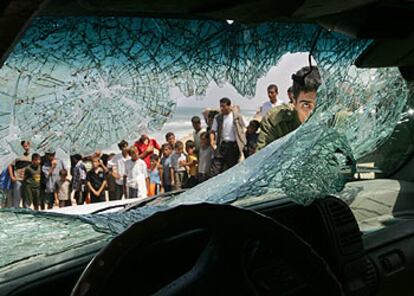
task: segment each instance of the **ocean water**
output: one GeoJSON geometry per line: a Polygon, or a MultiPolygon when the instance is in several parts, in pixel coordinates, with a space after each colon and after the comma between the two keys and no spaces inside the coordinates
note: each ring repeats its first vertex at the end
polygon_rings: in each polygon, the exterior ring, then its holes
{"type": "MultiPolygon", "coordinates": [[[[172,117],[164,126],[160,131],[148,131],[149,136],[155,138],[160,143],[165,143],[165,134],[169,132],[173,132],[176,136],[177,139],[181,139],[191,134],[193,130],[191,122],[191,118],[194,116],[199,116],[201,119],[203,128],[207,127],[202,113],[206,108],[202,107],[177,107],[176,111],[172,117]]],[[[256,112],[256,110],[252,110],[242,109],[241,112],[247,121],[252,119],[256,112]]]]}
{"type": "MultiPolygon", "coordinates": [[[[193,130],[191,122],[191,118],[194,116],[199,116],[201,120],[203,129],[206,129],[206,124],[202,115],[202,113],[207,107],[177,107],[176,111],[170,119],[166,123],[161,130],[149,130],[145,132],[150,138],[155,138],[160,145],[166,142],[165,136],[168,132],[172,132],[176,135],[176,139],[179,140],[184,139],[191,135],[193,130]]],[[[252,119],[256,113],[256,110],[242,109],[241,108],[241,112],[247,122],[252,119]]],[[[102,150],[103,153],[118,153],[119,151],[116,142],[112,145],[102,150]]],[[[131,139],[127,139],[131,145],[140,137],[138,135],[131,139]]],[[[67,155],[61,153],[57,156],[61,159],[69,159],[67,155]]]]}

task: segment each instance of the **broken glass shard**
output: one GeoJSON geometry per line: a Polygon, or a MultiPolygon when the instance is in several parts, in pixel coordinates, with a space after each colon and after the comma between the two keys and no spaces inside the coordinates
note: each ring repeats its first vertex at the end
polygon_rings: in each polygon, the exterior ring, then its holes
{"type": "MultiPolygon", "coordinates": [[[[5,164],[11,159],[18,139],[32,139],[36,150],[41,152],[50,147],[62,149],[69,153],[88,153],[139,133],[149,127],[158,129],[171,116],[176,102],[168,96],[170,87],[178,87],[184,95],[203,95],[211,81],[221,84],[228,82],[243,96],[253,96],[257,79],[265,75],[286,53],[308,52],[319,28],[315,25],[268,23],[249,25],[235,23],[230,26],[224,21],[180,20],[117,17],[39,17],[34,20],[0,71],[0,131],[2,138],[0,145],[1,163],[5,164]]],[[[357,160],[370,154],[387,141],[402,117],[410,93],[397,68],[357,69],[352,63],[372,41],[355,39],[323,29],[312,52],[323,78],[323,84],[318,94],[318,107],[308,121],[293,133],[281,139],[227,172],[164,203],[164,207],[136,210],[131,215],[113,214],[99,215],[99,228],[115,234],[131,223],[165,207],[185,203],[206,202],[224,203],[286,196],[301,204],[307,204],[316,198],[341,191],[346,181],[345,174],[352,174],[357,160]]]]}

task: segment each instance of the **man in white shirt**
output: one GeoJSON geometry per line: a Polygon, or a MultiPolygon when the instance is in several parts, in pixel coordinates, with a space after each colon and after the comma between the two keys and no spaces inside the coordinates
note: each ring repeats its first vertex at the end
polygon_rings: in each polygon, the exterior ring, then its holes
{"type": "Polygon", "coordinates": [[[200,136],[203,131],[204,133],[204,131],[201,126],[201,120],[199,116],[193,116],[191,120],[193,128],[194,128],[193,135],[193,140],[195,145],[196,151],[197,152],[199,151],[200,147],[200,136]]]}
{"type": "Polygon", "coordinates": [[[149,187],[149,181],[147,165],[143,160],[139,158],[139,154],[136,147],[134,146],[129,149],[130,157],[125,163],[125,173],[124,177],[126,180],[126,184],[128,188],[128,198],[147,198],[147,191],[149,187]]]}
{"type": "Polygon", "coordinates": [[[125,165],[126,161],[130,159],[129,152],[128,142],[122,140],[118,145],[121,152],[113,157],[108,163],[108,168],[111,172],[115,180],[115,199],[120,200],[124,194],[126,199],[126,186],[124,178],[125,172],[125,165]]]}
{"type": "Polygon", "coordinates": [[[266,116],[268,112],[268,111],[277,106],[277,102],[278,88],[275,84],[272,84],[268,86],[267,91],[269,99],[269,101],[265,102],[260,109],[260,114],[262,118],[266,116]]]}
{"type": "Polygon", "coordinates": [[[240,157],[246,144],[246,140],[245,133],[246,123],[243,117],[235,106],[232,106],[229,98],[222,98],[220,101],[220,113],[215,118],[210,133],[210,144],[214,151],[214,158],[211,164],[209,175],[209,178],[219,174],[237,164],[240,157]]]}

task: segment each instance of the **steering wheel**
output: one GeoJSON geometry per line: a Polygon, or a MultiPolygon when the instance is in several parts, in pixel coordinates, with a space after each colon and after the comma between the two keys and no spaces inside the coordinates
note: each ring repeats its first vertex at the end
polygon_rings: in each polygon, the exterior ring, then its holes
{"type": "Polygon", "coordinates": [[[273,254],[264,261],[282,260],[291,272],[286,278],[295,278],[295,283],[304,283],[307,290],[306,295],[344,295],[341,285],[331,271],[327,263],[305,242],[290,229],[268,217],[253,211],[228,205],[198,204],[181,206],[165,211],[159,212],[144,220],[134,224],[114,239],[94,257],[86,268],[72,291],[72,296],[113,295],[259,295],[265,294],[253,276],[252,266],[255,266],[258,246],[264,246],[273,254]],[[174,260],[179,257],[179,253],[183,253],[184,258],[193,256],[194,259],[190,265],[185,258],[168,264],[165,260],[174,260]],[[201,246],[197,256],[190,255],[195,247],[189,247],[193,242],[201,246]],[[174,243],[180,242],[180,248],[173,248],[174,243]],[[169,271],[171,266],[178,271],[169,271]],[[160,246],[166,246],[163,250],[160,246]]]}

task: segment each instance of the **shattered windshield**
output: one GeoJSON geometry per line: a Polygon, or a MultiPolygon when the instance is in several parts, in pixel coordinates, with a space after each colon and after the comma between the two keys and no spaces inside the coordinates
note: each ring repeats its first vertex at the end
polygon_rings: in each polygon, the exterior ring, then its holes
{"type": "MultiPolygon", "coordinates": [[[[396,68],[372,69],[358,69],[352,65],[357,56],[370,44],[370,40],[359,40],[322,29],[315,25],[276,23],[267,23],[255,25],[229,24],[223,21],[209,21],[114,17],[38,17],[28,29],[0,71],[1,112],[0,116],[1,132],[0,152],[3,165],[9,161],[20,139],[32,139],[36,151],[60,148],[69,154],[80,153],[86,154],[101,149],[148,128],[155,129],[161,127],[174,111],[176,102],[168,96],[170,88],[177,87],[187,96],[204,94],[209,83],[214,80],[218,85],[228,82],[244,97],[254,96],[256,82],[287,53],[306,52],[315,42],[312,54],[322,74],[323,84],[318,94],[318,109],[306,124],[282,143],[276,143],[257,157],[262,160],[274,150],[277,155],[271,159],[279,164],[265,167],[255,186],[249,189],[243,185],[242,196],[251,191],[261,194],[277,185],[282,192],[288,190],[303,191],[293,188],[298,177],[292,167],[304,162],[307,157],[303,157],[298,161],[291,159],[295,152],[284,147],[294,145],[309,152],[307,164],[318,171],[314,164],[330,162],[326,173],[336,180],[319,182],[310,174],[305,178],[311,180],[312,193],[334,191],[341,187],[341,176],[332,177],[331,170],[336,171],[371,152],[389,137],[401,117],[408,95],[405,82],[396,68]],[[319,150],[334,158],[328,160],[319,150]],[[282,155],[288,149],[292,155],[282,155]],[[291,176],[287,179],[283,172],[288,172],[291,176]],[[311,157],[325,160],[320,163],[311,157]],[[288,184],[280,184],[279,178],[288,184]],[[316,133],[312,138],[308,132],[316,133]]],[[[249,179],[246,174],[242,184],[249,179]]]]}
{"type": "MultiPolygon", "coordinates": [[[[1,256],[0,264],[0,268],[13,264],[26,259],[36,260],[37,258],[67,251],[75,250],[84,245],[107,240],[111,237],[104,233],[97,233],[92,225],[85,223],[81,220],[75,217],[67,216],[63,220],[61,216],[52,214],[44,215],[31,211],[23,210],[10,211],[0,210],[0,218],[2,222],[2,230],[0,233],[0,239],[2,242],[0,245],[0,251],[8,256],[1,256]]],[[[0,282],[4,279],[0,276],[0,282]]]]}
{"type": "MultiPolygon", "coordinates": [[[[372,41],[358,40],[308,24],[265,23],[256,25],[230,24],[223,21],[185,20],[115,17],[37,17],[28,29],[0,70],[0,136],[0,161],[3,166],[13,158],[20,139],[32,139],[35,150],[41,152],[58,147],[68,153],[90,153],[151,128],[159,129],[173,113],[176,103],[170,95],[171,88],[177,87],[187,96],[204,94],[209,83],[213,81],[220,85],[228,82],[245,98],[253,97],[258,80],[287,53],[308,52],[313,44],[312,55],[318,66],[323,82],[318,92],[318,106],[308,120],[295,131],[280,139],[223,174],[177,196],[130,212],[87,216],[82,218],[100,231],[117,234],[132,223],[143,219],[153,213],[179,204],[200,202],[227,203],[243,201],[247,204],[260,200],[287,197],[300,204],[306,205],[316,198],[340,192],[349,178],[356,172],[357,161],[373,152],[385,143],[407,112],[407,101],[414,96],[397,68],[357,69],[352,63],[372,41]]],[[[12,238],[12,233],[6,233],[4,239],[12,238]]]]}

